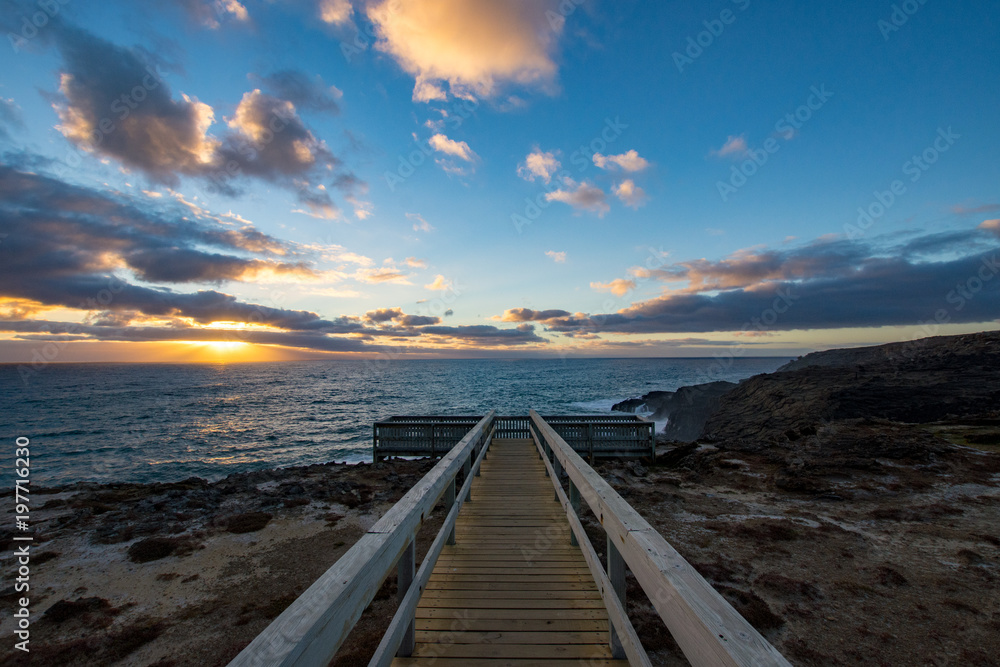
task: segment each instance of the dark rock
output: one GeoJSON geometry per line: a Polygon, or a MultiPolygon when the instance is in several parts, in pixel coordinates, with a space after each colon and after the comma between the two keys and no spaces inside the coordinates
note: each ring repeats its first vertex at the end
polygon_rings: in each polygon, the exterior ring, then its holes
{"type": "Polygon", "coordinates": [[[669,420],[663,432],[668,439],[684,442],[692,442],[700,436],[706,421],[717,409],[720,397],[737,386],[733,383],[719,381],[697,385],[682,387],[675,391],[653,391],[640,398],[632,398],[614,405],[611,409],[626,412],[634,412],[641,407],[651,414],[653,420],[669,420]]]}
{"type": "Polygon", "coordinates": [[[107,599],[96,597],[91,597],[87,598],[80,598],[74,601],[68,600],[59,600],[43,613],[43,617],[56,623],[61,623],[72,618],[82,615],[89,612],[102,611],[107,611],[113,609],[107,599]]]}
{"type": "Polygon", "coordinates": [[[139,541],[131,546],[128,551],[128,556],[131,561],[137,563],[143,563],[161,559],[171,555],[178,548],[178,543],[176,539],[154,537],[139,541]]]}
{"type": "Polygon", "coordinates": [[[246,533],[259,531],[265,527],[273,517],[270,513],[262,512],[251,512],[232,516],[225,520],[225,531],[232,533],[246,533]]]}

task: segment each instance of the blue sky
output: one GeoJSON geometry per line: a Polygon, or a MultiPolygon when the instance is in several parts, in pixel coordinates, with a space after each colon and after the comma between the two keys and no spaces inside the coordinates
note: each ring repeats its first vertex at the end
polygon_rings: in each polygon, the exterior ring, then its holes
{"type": "Polygon", "coordinates": [[[330,355],[528,356],[533,355],[661,356],[768,355],[996,328],[1000,295],[991,262],[1000,232],[998,15],[987,4],[971,2],[622,2],[590,0],[489,3],[466,0],[305,0],[283,3],[224,0],[35,3],[9,0],[0,5],[8,43],[0,50],[4,197],[0,217],[0,361],[272,359],[330,355]]]}

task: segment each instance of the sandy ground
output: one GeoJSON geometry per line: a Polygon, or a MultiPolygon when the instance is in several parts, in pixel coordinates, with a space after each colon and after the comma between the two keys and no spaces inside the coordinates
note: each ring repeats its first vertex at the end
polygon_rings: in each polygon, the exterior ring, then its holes
{"type": "MultiPolygon", "coordinates": [[[[608,463],[598,466],[604,477],[750,621],[795,665],[886,665],[983,666],[1000,663],[1000,456],[959,448],[931,464],[905,465],[893,460],[879,460],[871,471],[847,470],[829,479],[835,493],[812,495],[785,492],[772,484],[779,467],[762,457],[734,456],[702,447],[702,454],[715,465],[707,471],[696,462],[689,467],[608,463]]],[[[673,641],[660,632],[650,604],[632,581],[630,615],[656,665],[687,665],[673,641]]],[[[594,545],[603,544],[603,535],[592,517],[589,528],[594,545]]]]}
{"type": "MultiPolygon", "coordinates": [[[[685,456],[662,456],[657,463],[613,462],[599,464],[597,469],[795,665],[997,665],[1000,643],[1000,455],[959,448],[920,465],[885,459],[863,470],[824,471],[825,493],[798,493],[774,485],[782,466],[762,455],[725,453],[706,445],[685,456]]],[[[238,475],[212,485],[193,480],[171,485],[83,485],[34,496],[33,522],[38,534],[32,567],[30,659],[12,649],[13,619],[6,613],[0,622],[0,636],[9,638],[0,655],[0,665],[224,665],[344,552],[431,466],[431,462],[396,461],[373,466],[321,466],[238,475]]],[[[334,663],[364,666],[395,609],[395,584],[391,576],[334,663]]],[[[687,664],[630,576],[629,614],[656,665],[687,664]]],[[[439,511],[421,532],[417,548],[428,546],[441,520],[439,511]]],[[[603,533],[591,516],[587,526],[598,552],[603,552],[603,533]]],[[[12,609],[18,596],[10,586],[0,594],[2,606],[12,609]]]]}

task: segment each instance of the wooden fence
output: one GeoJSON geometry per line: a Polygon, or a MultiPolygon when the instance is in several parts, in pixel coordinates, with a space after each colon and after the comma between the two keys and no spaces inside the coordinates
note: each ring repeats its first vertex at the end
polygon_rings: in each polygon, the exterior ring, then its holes
{"type": "MultiPolygon", "coordinates": [[[[620,458],[655,457],[654,423],[634,415],[602,415],[586,416],[572,415],[568,416],[549,416],[543,417],[566,441],[573,449],[593,462],[597,458],[616,457],[620,458]]],[[[375,423],[373,429],[373,460],[378,461],[388,456],[439,456],[450,450],[481,417],[444,417],[430,416],[398,417],[375,423]]],[[[526,416],[496,416],[495,421],[496,437],[507,439],[526,439],[531,437],[529,429],[530,418],[526,416]]]]}

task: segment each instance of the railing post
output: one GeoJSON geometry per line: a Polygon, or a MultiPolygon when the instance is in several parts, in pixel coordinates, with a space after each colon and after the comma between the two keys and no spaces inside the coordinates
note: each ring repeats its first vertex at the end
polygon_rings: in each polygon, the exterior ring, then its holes
{"type": "MultiPolygon", "coordinates": [[[[481,441],[477,449],[476,456],[478,458],[480,452],[483,452],[484,448],[488,447],[487,437],[484,437],[481,441]]],[[[481,476],[481,468],[477,468],[475,474],[476,478],[481,476]]],[[[485,453],[483,455],[483,461],[486,458],[485,453]]]]}
{"type": "MultiPolygon", "coordinates": [[[[543,440],[544,457],[549,460],[550,454],[549,443],[545,440],[543,440]]],[[[545,471],[545,476],[549,478],[548,466],[546,466],[545,471]]]]}
{"type": "MultiPolygon", "coordinates": [[[[445,505],[444,512],[446,516],[450,512],[456,501],[456,481],[454,477],[445,489],[445,505]]],[[[446,543],[449,545],[455,545],[455,528],[453,525],[446,543]]]]}
{"type": "MultiPolygon", "coordinates": [[[[607,547],[607,566],[608,576],[614,591],[621,603],[624,609],[626,606],[625,573],[626,575],[625,562],[609,534],[606,541],[607,547]]],[[[613,659],[624,659],[626,655],[613,625],[610,629],[610,646],[613,659]]]]}
{"type": "MultiPolygon", "coordinates": [[[[463,464],[464,479],[468,479],[470,475],[471,469],[471,456],[466,458],[463,464]]],[[[472,500],[471,491],[471,484],[470,486],[465,499],[467,502],[472,500]]]]}
{"type": "MultiPolygon", "coordinates": [[[[553,467],[555,474],[555,482],[556,486],[561,485],[562,470],[562,466],[558,458],[559,457],[553,457],[553,467]]],[[[559,501],[559,496],[558,491],[554,490],[555,500],[559,501]]]]}
{"type": "MultiPolygon", "coordinates": [[[[570,492],[570,503],[577,517],[579,518],[580,500],[579,490],[571,479],[569,482],[570,492]]],[[[571,530],[570,533],[571,546],[579,546],[575,532],[571,530]]]]}
{"type": "Polygon", "coordinates": [[[373,424],[373,460],[374,464],[379,462],[378,451],[378,429],[377,424],[373,424]]]}
{"type": "Polygon", "coordinates": [[[434,434],[435,430],[434,424],[429,427],[430,431],[430,438],[431,456],[433,459],[436,455],[436,446],[434,434]]]}
{"type": "MultiPolygon", "coordinates": [[[[398,560],[397,571],[397,599],[401,603],[412,584],[415,574],[415,540],[411,539],[398,560]]],[[[415,620],[411,619],[398,649],[397,656],[404,657],[411,656],[415,646],[415,620]]]]}
{"type": "Polygon", "coordinates": [[[589,462],[592,466],[594,462],[594,451],[593,428],[593,424],[588,422],[587,427],[587,433],[589,456],[589,462]]]}

